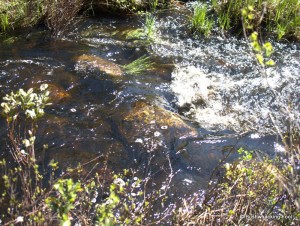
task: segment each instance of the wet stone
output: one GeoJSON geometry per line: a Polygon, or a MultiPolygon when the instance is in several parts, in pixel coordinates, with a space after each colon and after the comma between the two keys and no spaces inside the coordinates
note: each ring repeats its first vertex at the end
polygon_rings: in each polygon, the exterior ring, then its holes
{"type": "Polygon", "coordinates": [[[127,115],[123,118],[124,124],[129,123],[135,127],[134,132],[146,130],[144,129],[148,127],[150,128],[152,124],[153,125],[160,130],[155,132],[153,132],[153,136],[157,135],[158,138],[158,133],[159,131],[165,135],[165,134],[169,132],[173,132],[179,136],[182,135],[190,136],[194,136],[197,134],[197,130],[190,125],[186,122],[177,114],[167,110],[162,107],[150,104],[145,101],[138,101],[132,104],[132,108],[127,115]]]}
{"type": "Polygon", "coordinates": [[[75,68],[79,71],[85,71],[88,69],[97,69],[101,72],[103,72],[109,75],[114,77],[118,77],[123,75],[123,70],[121,66],[115,63],[100,57],[92,55],[88,55],[84,54],[78,57],[77,57],[76,61],[77,63],[75,68]]]}
{"type": "Polygon", "coordinates": [[[48,89],[50,92],[50,102],[53,103],[57,103],[64,99],[70,99],[71,97],[71,95],[62,87],[56,84],[48,84],[48,89]]]}

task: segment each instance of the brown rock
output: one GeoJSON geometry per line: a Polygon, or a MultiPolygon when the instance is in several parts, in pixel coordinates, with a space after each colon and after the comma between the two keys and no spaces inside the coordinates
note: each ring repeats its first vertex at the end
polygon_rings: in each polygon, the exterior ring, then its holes
{"type": "Polygon", "coordinates": [[[76,59],[76,60],[78,64],[77,66],[80,70],[81,69],[88,67],[96,68],[102,72],[104,72],[109,75],[114,76],[122,76],[123,72],[123,70],[121,66],[113,62],[112,62],[100,57],[92,55],[88,55],[84,54],[80,56],[76,59]]]}
{"type": "Polygon", "coordinates": [[[177,114],[158,106],[152,105],[144,101],[138,101],[133,104],[131,111],[124,117],[124,121],[133,125],[135,129],[135,133],[138,133],[140,131],[145,130],[145,127],[149,127],[154,124],[159,128],[161,128],[163,133],[168,132],[171,128],[175,131],[175,135],[179,136],[183,135],[190,136],[197,136],[197,130],[186,122],[177,114]]]}
{"type": "Polygon", "coordinates": [[[64,88],[58,85],[54,84],[48,84],[48,89],[50,93],[50,102],[53,103],[58,103],[60,100],[65,99],[69,99],[71,96],[64,88]]]}

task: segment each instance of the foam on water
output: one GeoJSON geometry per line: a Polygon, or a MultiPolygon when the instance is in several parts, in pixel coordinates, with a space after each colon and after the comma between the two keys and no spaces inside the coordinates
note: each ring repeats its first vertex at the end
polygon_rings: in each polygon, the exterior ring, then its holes
{"type": "Polygon", "coordinates": [[[256,62],[255,57],[246,41],[242,39],[232,38],[215,37],[208,39],[191,39],[188,35],[188,29],[182,26],[182,20],[169,17],[159,19],[159,41],[152,45],[153,53],[163,58],[170,59],[176,66],[172,74],[171,89],[175,95],[174,100],[179,112],[198,122],[200,126],[211,130],[230,129],[237,131],[248,131],[269,134],[274,133],[274,123],[283,130],[288,130],[292,123],[299,124],[300,118],[299,112],[300,86],[300,48],[298,44],[284,44],[271,41],[275,51],[272,57],[276,63],[275,68],[267,68],[265,72],[256,62]]]}
{"type": "Polygon", "coordinates": [[[256,131],[262,133],[271,133],[274,122],[286,131],[289,118],[294,122],[299,122],[299,79],[295,73],[291,73],[288,68],[284,68],[281,72],[274,70],[268,70],[266,76],[257,76],[253,78],[244,77],[236,80],[234,76],[213,72],[207,73],[202,68],[193,66],[180,66],[179,64],[172,74],[173,79],[171,87],[177,98],[176,104],[179,108],[186,107],[185,115],[190,116],[199,123],[202,127],[210,129],[233,129],[237,131],[256,131]],[[273,117],[273,122],[270,118],[273,117]]]}

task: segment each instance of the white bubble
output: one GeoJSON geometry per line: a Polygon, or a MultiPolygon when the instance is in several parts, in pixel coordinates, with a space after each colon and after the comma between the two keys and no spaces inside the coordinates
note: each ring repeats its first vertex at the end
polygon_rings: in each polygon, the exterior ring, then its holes
{"type": "Polygon", "coordinates": [[[258,134],[251,134],[250,137],[252,139],[256,139],[260,138],[260,135],[258,134]]]}
{"type": "Polygon", "coordinates": [[[137,138],[135,141],[135,143],[139,143],[143,144],[143,140],[141,138],[137,138]]]}
{"type": "Polygon", "coordinates": [[[157,131],[155,132],[154,133],[154,137],[158,137],[162,134],[161,133],[157,131]]]}
{"type": "Polygon", "coordinates": [[[275,142],[274,141],[274,146],[275,152],[285,152],[285,150],[284,146],[281,145],[275,142]]]}

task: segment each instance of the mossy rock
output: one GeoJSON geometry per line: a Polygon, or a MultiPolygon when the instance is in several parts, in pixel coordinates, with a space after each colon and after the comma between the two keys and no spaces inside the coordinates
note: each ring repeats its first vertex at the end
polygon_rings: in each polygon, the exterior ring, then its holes
{"type": "Polygon", "coordinates": [[[88,68],[94,69],[98,69],[98,70],[107,74],[111,76],[118,77],[122,76],[124,72],[121,66],[113,62],[97,56],[84,54],[76,58],[77,65],[77,69],[80,70],[84,70],[88,68]]]}

